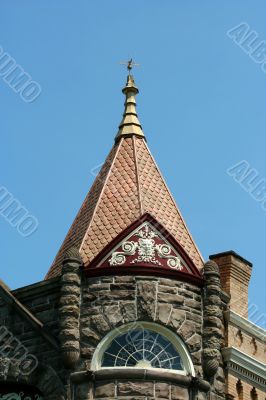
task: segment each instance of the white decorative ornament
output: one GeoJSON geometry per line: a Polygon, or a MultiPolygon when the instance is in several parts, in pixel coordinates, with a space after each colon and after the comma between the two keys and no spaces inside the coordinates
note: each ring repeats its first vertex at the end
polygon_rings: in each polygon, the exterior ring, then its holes
{"type": "Polygon", "coordinates": [[[171,254],[172,250],[168,244],[156,244],[154,238],[159,236],[157,232],[152,228],[150,224],[146,223],[134,234],[139,237],[138,242],[130,241],[126,241],[122,243],[121,247],[121,251],[116,251],[112,253],[111,257],[108,261],[111,266],[120,265],[125,264],[127,256],[135,255],[137,251],[137,257],[131,261],[131,264],[138,263],[151,263],[160,266],[162,266],[161,262],[156,258],[156,256],[163,259],[167,259],[167,264],[170,268],[178,270],[182,270],[182,267],[180,259],[174,255],[171,254]]]}
{"type": "Polygon", "coordinates": [[[136,250],[137,243],[136,243],[132,241],[127,241],[122,243],[122,251],[124,252],[113,252],[112,255],[111,259],[109,261],[110,265],[114,266],[115,265],[121,265],[125,263],[126,259],[125,255],[134,255],[136,250]]]}

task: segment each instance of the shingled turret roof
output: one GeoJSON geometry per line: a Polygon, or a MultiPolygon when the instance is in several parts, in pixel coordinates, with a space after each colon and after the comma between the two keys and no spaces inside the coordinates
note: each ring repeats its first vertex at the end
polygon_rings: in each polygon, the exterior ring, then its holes
{"type": "Polygon", "coordinates": [[[198,269],[203,268],[203,260],[200,253],[195,244],[176,204],[149,150],[136,110],[135,94],[139,93],[132,75],[128,75],[127,83],[123,91],[126,97],[124,115],[115,139],[115,143],[79,211],[46,277],[51,278],[61,274],[61,267],[65,252],[73,246],[79,249],[80,254],[86,267],[89,268],[91,261],[114,239],[130,225],[144,214],[148,213],[171,234],[183,249],[198,269]]]}

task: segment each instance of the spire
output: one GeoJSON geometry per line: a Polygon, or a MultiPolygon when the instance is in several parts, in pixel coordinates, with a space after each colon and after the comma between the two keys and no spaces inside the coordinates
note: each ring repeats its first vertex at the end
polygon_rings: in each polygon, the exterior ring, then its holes
{"type": "Polygon", "coordinates": [[[142,127],[138,118],[136,110],[136,102],[135,97],[139,92],[138,88],[135,86],[134,77],[130,73],[132,66],[132,59],[128,63],[128,67],[129,73],[127,77],[127,81],[126,85],[122,90],[126,97],[125,103],[125,109],[122,120],[119,126],[119,130],[116,136],[115,141],[119,141],[121,137],[130,137],[134,135],[140,137],[145,138],[144,134],[142,130],[142,127]]]}
{"type": "Polygon", "coordinates": [[[92,263],[111,242],[120,237],[127,228],[147,214],[157,221],[174,239],[187,255],[196,268],[202,270],[204,263],[202,257],[170,192],[148,148],[142,128],[137,115],[135,97],[139,90],[135,85],[134,79],[130,72],[133,65],[132,59],[128,64],[129,72],[126,85],[123,91],[126,97],[124,115],[114,144],[107,158],[84,201],[71,227],[62,244],[46,277],[50,278],[60,275],[65,255],[69,249],[73,247],[77,248],[84,264],[84,268],[89,269],[92,263]]]}

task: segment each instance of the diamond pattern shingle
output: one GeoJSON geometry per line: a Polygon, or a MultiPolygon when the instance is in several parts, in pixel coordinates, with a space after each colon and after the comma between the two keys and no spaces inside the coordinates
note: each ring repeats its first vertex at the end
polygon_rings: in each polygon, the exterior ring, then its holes
{"type": "Polygon", "coordinates": [[[98,255],[101,250],[134,221],[146,212],[150,213],[157,220],[169,231],[184,249],[197,267],[201,269],[203,265],[203,260],[167,187],[161,174],[143,138],[134,136],[123,138],[113,147],[69,231],[61,247],[47,276],[48,279],[61,273],[61,266],[64,253],[69,247],[74,246],[78,247],[84,263],[88,265],[98,255]]]}

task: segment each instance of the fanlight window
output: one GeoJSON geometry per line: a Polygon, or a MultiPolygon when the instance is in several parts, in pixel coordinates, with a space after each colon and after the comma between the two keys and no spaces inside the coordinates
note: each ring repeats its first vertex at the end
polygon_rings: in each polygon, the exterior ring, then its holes
{"type": "Polygon", "coordinates": [[[183,374],[189,373],[193,375],[194,373],[193,365],[182,341],[173,333],[167,329],[152,323],[140,322],[137,324],[128,324],[112,332],[101,342],[97,348],[93,358],[93,365],[94,369],[107,368],[133,368],[156,369],[164,369],[183,374]]]}

